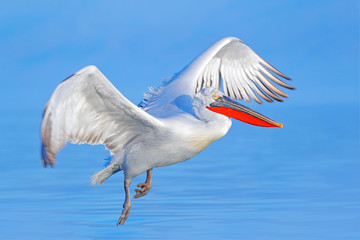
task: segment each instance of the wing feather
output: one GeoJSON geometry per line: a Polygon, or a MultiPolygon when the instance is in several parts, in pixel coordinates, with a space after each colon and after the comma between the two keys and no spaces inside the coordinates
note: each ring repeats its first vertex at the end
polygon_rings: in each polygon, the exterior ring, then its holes
{"type": "MultiPolygon", "coordinates": [[[[268,102],[272,102],[274,101],[265,94],[263,92],[256,84],[256,82],[257,78],[254,76],[249,77],[250,80],[252,80],[248,82],[251,88],[251,89],[255,90],[256,93],[262,98],[266,101],[268,102]]],[[[245,76],[247,76],[243,69],[239,69],[243,78],[245,78],[245,76]]],[[[260,98],[258,103],[260,104],[262,103],[260,98]]]]}
{"type": "Polygon", "coordinates": [[[259,73],[256,73],[256,77],[254,78],[257,85],[260,86],[260,87],[266,94],[272,98],[277,101],[282,102],[283,100],[274,93],[266,86],[264,85],[263,81],[264,77],[259,73]]]}
{"type": "Polygon", "coordinates": [[[272,74],[261,65],[259,65],[259,69],[261,73],[262,73],[267,77],[269,78],[276,83],[286,88],[290,89],[294,89],[294,87],[282,81],[278,78],[272,74]]]}
{"type": "MultiPolygon", "coordinates": [[[[236,94],[236,98],[239,99],[243,99],[242,95],[240,90],[241,86],[238,81],[235,81],[234,83],[236,86],[234,90],[236,94]]],[[[235,68],[234,71],[234,76],[235,80],[237,78],[239,78],[239,74],[241,74],[237,71],[239,70],[235,68]]]]}
{"type": "MultiPolygon", "coordinates": [[[[257,87],[253,88],[252,89],[253,85],[250,85],[253,83],[251,79],[248,80],[250,81],[244,81],[242,82],[246,91],[251,97],[252,98],[258,103],[261,104],[262,102],[254,92],[256,88],[257,87]]],[[[241,76],[240,69],[237,68],[236,70],[238,73],[239,78],[241,78],[241,76]]],[[[250,99],[249,97],[249,101],[251,101],[250,99]]],[[[237,80],[236,82],[238,82],[237,80]]]]}
{"type": "Polygon", "coordinates": [[[212,72],[212,76],[214,80],[213,83],[214,83],[213,86],[214,88],[219,89],[221,85],[220,80],[221,82],[221,78],[219,70],[221,64],[221,60],[219,59],[214,59],[211,61],[215,62],[213,63],[212,72]]]}
{"type": "Polygon", "coordinates": [[[47,104],[44,110],[43,119],[41,129],[41,135],[43,144],[42,149],[42,159],[44,166],[48,165],[52,166],[55,162],[55,155],[65,146],[66,142],[81,144],[83,143],[94,144],[103,144],[109,149],[112,154],[116,153],[135,138],[141,133],[152,131],[163,126],[161,122],[133,104],[120,93],[95,66],[88,66],[62,82],[55,90],[47,104]]]}
{"type": "MultiPolygon", "coordinates": [[[[286,93],[285,93],[272,83],[273,82],[283,87],[290,89],[295,89],[292,86],[284,82],[269,71],[271,71],[281,77],[290,80],[290,78],[285,75],[260,57],[240,40],[236,38],[226,38],[227,41],[222,40],[224,43],[222,47],[217,49],[218,51],[211,56],[210,59],[202,72],[201,71],[198,79],[200,79],[205,82],[209,82],[209,76],[208,72],[218,71],[222,77],[222,82],[225,94],[235,99],[240,99],[244,98],[248,103],[252,99],[261,104],[261,100],[255,95],[254,91],[258,93],[260,97],[269,102],[271,99],[265,95],[262,91],[266,92],[270,97],[278,101],[282,101],[280,97],[288,97],[286,93]],[[221,63],[219,68],[213,64],[216,61],[221,63]],[[255,82],[260,88],[260,89],[254,84],[255,82]]],[[[196,92],[202,89],[198,87],[194,90],[196,92]]],[[[198,85],[205,86],[198,82],[198,85]]],[[[220,89],[220,86],[215,86],[219,89],[220,89]]]]}
{"type": "Polygon", "coordinates": [[[288,80],[291,80],[291,78],[290,78],[284,74],[282,73],[270,64],[260,57],[259,58],[260,63],[270,70],[277,74],[278,75],[288,80]]]}
{"type": "Polygon", "coordinates": [[[226,65],[221,65],[220,69],[220,73],[222,77],[223,81],[223,89],[226,95],[229,96],[230,96],[230,93],[228,85],[228,81],[226,81],[226,71],[225,69],[226,65]]]}

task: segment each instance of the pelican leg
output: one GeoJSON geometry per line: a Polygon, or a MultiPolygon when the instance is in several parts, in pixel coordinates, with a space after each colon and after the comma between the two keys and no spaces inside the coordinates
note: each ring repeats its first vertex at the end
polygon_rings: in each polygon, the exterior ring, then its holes
{"type": "Polygon", "coordinates": [[[131,205],[130,186],[131,182],[130,180],[125,180],[124,183],[124,187],[126,195],[124,204],[123,205],[123,210],[121,215],[118,221],[117,225],[123,225],[127,219],[129,215],[131,206],[131,205]]]}
{"type": "Polygon", "coordinates": [[[140,188],[142,189],[135,189],[136,194],[133,199],[141,197],[147,194],[151,188],[152,186],[152,169],[151,169],[147,171],[147,176],[146,181],[145,183],[141,183],[136,186],[140,188]]]}

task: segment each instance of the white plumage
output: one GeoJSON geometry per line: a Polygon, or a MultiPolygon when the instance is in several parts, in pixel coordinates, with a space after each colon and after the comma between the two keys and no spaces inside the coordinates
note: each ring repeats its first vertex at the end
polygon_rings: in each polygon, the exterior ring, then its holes
{"type": "Polygon", "coordinates": [[[131,205],[129,187],[132,179],[147,170],[147,182],[137,185],[142,189],[137,191],[135,198],[145,196],[151,187],[152,168],[174,164],[188,159],[199,153],[212,142],[226,134],[232,124],[229,116],[252,124],[267,126],[283,126],[227,98],[251,100],[261,103],[261,98],[267,101],[282,101],[281,97],[288,96],[270,81],[287,88],[294,88],[273,75],[270,71],[284,78],[289,79],[261,58],[240,40],[231,36],[219,41],[204,52],[180,72],[161,86],[148,92],[138,107],[124,97],[95,66],[85,67],[61,83],[55,90],[45,108],[41,128],[43,164],[53,166],[56,154],[69,142],[73,143],[104,144],[114,156],[108,167],[92,176],[93,183],[101,183],[117,171],[124,170],[126,198],[123,211],[117,224],[124,224],[129,214],[131,205]],[[242,120],[244,114],[251,118],[242,120]],[[225,93],[220,92],[221,85],[225,93]]]}

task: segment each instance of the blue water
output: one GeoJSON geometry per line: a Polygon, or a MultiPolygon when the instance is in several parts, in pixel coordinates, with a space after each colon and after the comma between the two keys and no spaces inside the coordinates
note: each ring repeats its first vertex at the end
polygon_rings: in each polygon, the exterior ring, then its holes
{"type": "MultiPolygon", "coordinates": [[[[100,186],[91,186],[88,181],[91,175],[102,168],[108,154],[102,146],[69,145],[57,155],[58,163],[54,169],[44,169],[40,162],[40,145],[39,130],[42,107],[27,107],[21,112],[15,109],[4,109],[0,123],[2,136],[0,140],[1,167],[0,202],[0,227],[1,239],[212,239],[360,239],[360,208],[359,171],[360,167],[359,136],[359,105],[324,106],[320,105],[289,105],[273,104],[263,110],[284,124],[283,129],[253,127],[236,121],[227,135],[211,145],[203,152],[189,161],[168,167],[154,169],[152,190],[145,197],[134,200],[129,219],[124,226],[115,226],[121,211],[124,197],[122,172],[116,174],[100,186]]],[[[135,184],[145,181],[145,174],[133,179],[132,195],[135,184]]]]}

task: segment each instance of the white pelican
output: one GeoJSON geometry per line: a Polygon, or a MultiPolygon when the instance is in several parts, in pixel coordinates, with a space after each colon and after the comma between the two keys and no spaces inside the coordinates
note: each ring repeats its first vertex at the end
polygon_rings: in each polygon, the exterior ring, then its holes
{"type": "Polygon", "coordinates": [[[276,122],[234,101],[238,99],[244,99],[250,103],[252,99],[261,104],[260,97],[266,101],[282,101],[280,97],[288,97],[270,81],[287,88],[294,89],[274,75],[291,80],[261,58],[240,40],[234,37],[227,37],[214,44],[173,77],[158,88],[151,90],[137,107],[122,95],[95,66],[89,66],[82,69],[62,82],[54,91],[44,110],[41,128],[42,146],[42,161],[44,166],[54,166],[56,154],[65,146],[66,142],[81,144],[104,144],[113,156],[108,166],[92,176],[92,184],[101,184],[114,173],[124,170],[124,186],[126,195],[122,213],[117,224],[124,224],[128,217],[131,206],[130,185],[133,178],[146,171],[147,175],[146,182],[137,185],[135,198],[142,197],[148,193],[152,185],[152,169],[181,162],[191,158],[206,148],[209,144],[225,135],[232,124],[231,117],[254,125],[270,127],[282,127],[281,123],[276,122]],[[220,92],[221,85],[225,93],[220,92]]]}

